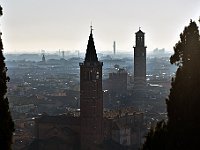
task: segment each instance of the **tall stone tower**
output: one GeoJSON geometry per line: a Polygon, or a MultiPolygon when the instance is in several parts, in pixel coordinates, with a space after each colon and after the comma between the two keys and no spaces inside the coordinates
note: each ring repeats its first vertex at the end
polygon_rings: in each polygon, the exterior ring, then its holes
{"type": "Polygon", "coordinates": [[[134,83],[135,87],[147,86],[146,85],[146,52],[145,39],[144,34],[146,34],[139,29],[138,33],[137,31],[136,34],[136,44],[134,48],[134,83]]]}
{"type": "Polygon", "coordinates": [[[84,62],[79,64],[80,66],[80,107],[81,129],[81,150],[95,150],[94,145],[99,144],[102,142],[103,138],[103,103],[102,82],[102,69],[103,63],[99,61],[98,60],[94,43],[93,39],[92,28],[91,26],[91,30],[88,42],[85,58],[84,62]]]}

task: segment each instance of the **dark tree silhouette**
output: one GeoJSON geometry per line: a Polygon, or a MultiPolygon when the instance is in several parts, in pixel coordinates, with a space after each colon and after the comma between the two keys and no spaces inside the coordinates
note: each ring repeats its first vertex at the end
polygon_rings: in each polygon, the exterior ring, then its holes
{"type": "Polygon", "coordinates": [[[171,56],[170,60],[172,64],[174,64],[178,65],[178,69],[176,73],[176,77],[172,80],[172,88],[171,88],[169,97],[167,100],[167,109],[168,113],[169,125],[174,126],[178,123],[187,123],[191,124],[192,122],[196,124],[196,125],[200,123],[200,108],[199,110],[200,104],[200,40],[199,31],[197,26],[195,22],[191,21],[189,26],[185,28],[184,32],[180,35],[180,41],[175,45],[174,50],[174,55],[171,56]]]}
{"type": "Polygon", "coordinates": [[[170,59],[171,64],[174,64],[178,66],[177,70],[176,75],[172,80],[170,92],[168,99],[166,100],[168,116],[168,120],[167,124],[160,122],[158,123],[156,128],[151,130],[147,136],[146,141],[142,148],[145,150],[183,150],[188,149],[186,150],[200,149],[199,141],[200,131],[200,37],[198,27],[196,23],[191,20],[189,26],[185,27],[184,31],[180,35],[180,41],[175,45],[174,49],[174,53],[170,59]]]}
{"type": "Polygon", "coordinates": [[[180,41],[175,45],[174,50],[174,55],[171,56],[170,60],[172,64],[176,64],[178,67],[176,74],[176,76],[172,81],[172,86],[169,97],[166,102],[167,103],[168,119],[168,126],[170,130],[173,134],[175,145],[179,148],[185,148],[192,149],[193,146],[194,150],[196,146],[199,146],[198,142],[198,138],[200,133],[200,78],[200,37],[198,27],[196,23],[191,20],[189,26],[185,28],[183,32],[180,36],[180,41]]]}
{"type": "Polygon", "coordinates": [[[146,150],[164,150],[166,148],[166,144],[168,136],[168,131],[166,123],[164,121],[158,122],[154,130],[153,127],[149,132],[146,137],[146,141],[143,146],[143,149],[146,150]]]}
{"type": "MultiPolygon", "coordinates": [[[[9,104],[8,99],[6,96],[7,90],[7,85],[6,85],[9,80],[9,77],[7,77],[6,72],[7,72],[7,68],[5,67],[5,63],[4,61],[5,59],[3,55],[3,43],[2,45],[1,34],[0,36],[0,149],[3,150],[11,150],[12,138],[12,137],[14,130],[14,124],[12,120],[9,108],[9,104]]],[[[0,5],[0,17],[3,13],[2,12],[2,8],[0,5]]]]}

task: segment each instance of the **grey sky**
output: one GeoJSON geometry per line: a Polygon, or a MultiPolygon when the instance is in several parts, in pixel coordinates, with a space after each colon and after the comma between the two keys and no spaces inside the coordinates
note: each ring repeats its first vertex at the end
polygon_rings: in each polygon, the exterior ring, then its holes
{"type": "Polygon", "coordinates": [[[89,28],[91,20],[94,28],[94,33],[95,43],[97,51],[112,50],[113,41],[115,40],[117,44],[117,49],[128,51],[130,51],[135,43],[135,33],[139,27],[146,33],[146,43],[148,51],[158,47],[159,48],[165,48],[168,50],[172,50],[179,37],[180,32],[182,32],[184,27],[189,24],[190,18],[197,21],[200,14],[200,0],[2,0],[1,4],[3,8],[4,14],[1,18],[1,28],[3,35],[4,48],[6,52],[18,52],[22,51],[31,52],[40,52],[42,48],[47,51],[58,51],[58,49],[67,50],[78,50],[85,51],[89,34],[89,28]]]}

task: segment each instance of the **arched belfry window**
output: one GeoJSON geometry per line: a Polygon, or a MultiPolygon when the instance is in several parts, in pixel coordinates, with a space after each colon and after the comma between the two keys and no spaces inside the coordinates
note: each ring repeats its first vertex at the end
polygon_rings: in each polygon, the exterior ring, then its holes
{"type": "Polygon", "coordinates": [[[144,44],[144,37],[142,36],[137,36],[136,40],[137,38],[136,45],[137,46],[143,46],[144,44]]]}

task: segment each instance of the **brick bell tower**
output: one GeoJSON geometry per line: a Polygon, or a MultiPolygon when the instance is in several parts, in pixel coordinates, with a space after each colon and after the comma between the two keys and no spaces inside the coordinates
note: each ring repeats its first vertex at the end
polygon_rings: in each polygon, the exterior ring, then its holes
{"type": "Polygon", "coordinates": [[[102,69],[103,63],[99,61],[98,60],[94,43],[93,38],[92,30],[93,30],[91,25],[91,30],[89,38],[84,62],[79,64],[80,66],[80,108],[81,130],[81,150],[95,150],[94,146],[99,144],[102,143],[103,139],[103,103],[102,82],[102,69]]]}
{"type": "Polygon", "coordinates": [[[145,42],[145,38],[144,35],[146,34],[139,29],[139,31],[135,33],[136,35],[136,44],[134,48],[134,84],[137,88],[138,86],[141,87],[145,87],[146,85],[146,49],[145,42]]]}

